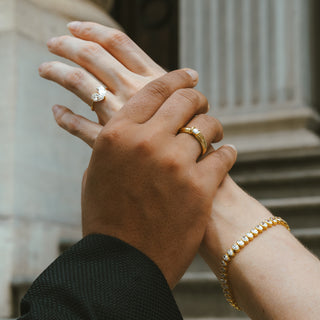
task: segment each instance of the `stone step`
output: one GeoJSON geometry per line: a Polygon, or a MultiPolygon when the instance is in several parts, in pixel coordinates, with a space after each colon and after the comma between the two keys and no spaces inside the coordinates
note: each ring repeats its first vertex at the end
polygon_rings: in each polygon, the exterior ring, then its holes
{"type": "Polygon", "coordinates": [[[320,154],[301,155],[294,158],[290,157],[286,157],[269,159],[240,159],[232,170],[231,175],[235,180],[241,186],[256,198],[261,199],[268,199],[317,196],[320,194],[320,154]]]}
{"type": "Polygon", "coordinates": [[[274,215],[280,216],[286,220],[289,224],[292,229],[297,228],[310,228],[320,226],[320,196],[315,196],[313,197],[299,197],[291,198],[269,199],[265,199],[260,201],[263,205],[267,207],[274,215]]]}
{"type": "Polygon", "coordinates": [[[309,249],[312,252],[320,259],[320,228],[307,228],[303,229],[296,229],[292,230],[292,233],[301,241],[303,245],[309,249]]]}
{"type": "Polygon", "coordinates": [[[225,317],[245,318],[247,316],[243,313],[232,308],[226,301],[223,295],[219,282],[212,272],[187,272],[178,284],[173,291],[174,296],[181,311],[184,318],[196,318],[225,317]]]}
{"type": "Polygon", "coordinates": [[[249,176],[232,176],[239,185],[250,194],[257,199],[275,199],[284,198],[303,197],[318,196],[320,193],[320,170],[316,169],[311,170],[301,170],[296,173],[291,172],[273,173],[256,173],[249,176]]]}

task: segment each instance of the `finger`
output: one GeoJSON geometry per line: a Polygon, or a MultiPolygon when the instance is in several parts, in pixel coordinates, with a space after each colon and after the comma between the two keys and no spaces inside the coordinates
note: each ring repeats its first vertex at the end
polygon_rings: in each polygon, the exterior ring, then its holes
{"type": "Polygon", "coordinates": [[[69,36],[62,36],[60,37],[50,39],[47,44],[49,51],[55,54],[70,60],[78,64],[87,70],[96,77],[112,91],[114,92],[123,86],[123,84],[127,83],[129,78],[136,76],[126,68],[109,53],[105,50],[97,43],[83,40],[69,36]]]}
{"type": "Polygon", "coordinates": [[[196,165],[198,171],[200,175],[199,179],[203,179],[203,182],[208,186],[212,188],[212,195],[214,195],[217,188],[226,176],[234,164],[236,160],[237,156],[237,151],[234,145],[225,145],[214,151],[209,154],[202,160],[196,165]]]}
{"type": "Polygon", "coordinates": [[[73,135],[77,136],[91,147],[93,147],[94,143],[102,128],[102,126],[83,117],[79,115],[74,114],[71,110],[63,106],[55,105],[52,109],[56,121],[58,125],[73,135]]]}
{"type": "Polygon", "coordinates": [[[139,74],[145,76],[158,74],[160,76],[167,73],[157,64],[140,48],[124,33],[118,30],[95,23],[89,22],[80,22],[76,21],[68,24],[68,28],[73,35],[84,40],[87,40],[95,42],[99,44],[131,71],[139,74]]]}
{"type": "Polygon", "coordinates": [[[196,115],[202,113],[206,113],[208,110],[208,103],[207,99],[203,94],[196,90],[188,88],[189,89],[179,89],[172,94],[163,104],[161,107],[155,114],[150,121],[152,124],[156,122],[161,123],[162,128],[175,135],[177,134],[178,130],[192,119],[196,115]]]}
{"type": "MultiPolygon", "coordinates": [[[[101,86],[101,83],[84,70],[80,68],[75,68],[61,62],[56,61],[54,62],[43,63],[39,68],[39,73],[41,77],[53,81],[74,93],[87,104],[91,107],[92,103],[91,95],[95,92],[97,87],[101,86]]],[[[94,109],[104,125],[111,117],[114,113],[119,110],[122,104],[117,97],[107,90],[105,99],[102,101],[94,103],[94,109]]]]}
{"type": "Polygon", "coordinates": [[[154,114],[168,98],[172,94],[178,89],[194,87],[196,84],[198,79],[198,75],[196,71],[189,69],[182,69],[168,73],[161,77],[149,83],[134,96],[129,101],[118,114],[120,116],[124,116],[138,123],[143,123],[151,118],[154,114]]]}
{"type": "MultiPolygon", "coordinates": [[[[190,121],[187,127],[193,127],[199,130],[203,136],[208,146],[210,146],[211,143],[220,141],[223,137],[223,129],[221,123],[216,119],[210,116],[205,114],[201,114],[190,121]]],[[[184,133],[179,133],[176,138],[176,143],[183,146],[187,156],[191,157],[192,160],[196,161],[202,153],[202,148],[199,142],[192,134],[184,133]]],[[[181,150],[181,148],[178,149],[181,150]]]]}

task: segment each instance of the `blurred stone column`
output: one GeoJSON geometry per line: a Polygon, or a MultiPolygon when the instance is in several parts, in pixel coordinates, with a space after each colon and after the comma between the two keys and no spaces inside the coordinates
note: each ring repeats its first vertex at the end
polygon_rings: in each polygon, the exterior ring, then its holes
{"type": "Polygon", "coordinates": [[[311,77],[309,31],[310,20],[309,13],[309,0],[180,0],[180,59],[182,67],[192,67],[199,71],[200,77],[198,88],[207,95],[212,106],[211,114],[220,118],[225,128],[225,142],[235,143],[241,156],[262,157],[271,152],[280,153],[298,153],[319,148],[320,144],[319,137],[313,132],[319,124],[318,114],[310,106],[310,81],[311,77]]]}
{"type": "Polygon", "coordinates": [[[68,33],[66,25],[70,20],[90,20],[116,27],[116,23],[98,6],[89,1],[79,0],[0,0],[0,69],[1,74],[0,89],[0,248],[0,317],[8,317],[12,315],[11,286],[30,282],[57,256],[60,244],[65,240],[76,240],[81,236],[80,223],[80,188],[82,175],[90,156],[90,150],[85,144],[64,132],[55,123],[51,113],[51,106],[56,103],[65,105],[94,120],[94,114],[74,95],[59,87],[40,78],[37,69],[43,61],[62,60],[48,53],[45,42],[51,37],[68,33]]]}

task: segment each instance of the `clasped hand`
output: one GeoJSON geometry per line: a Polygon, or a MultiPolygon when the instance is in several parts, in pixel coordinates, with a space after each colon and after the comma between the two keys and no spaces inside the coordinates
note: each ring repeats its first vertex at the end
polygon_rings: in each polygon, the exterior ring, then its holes
{"type": "MultiPolygon", "coordinates": [[[[128,39],[128,46],[111,46],[111,53],[117,57],[119,61],[97,44],[75,38],[66,36],[48,41],[50,51],[73,60],[91,72],[106,85],[109,90],[105,100],[94,105],[101,124],[94,123],[75,114],[63,107],[55,106],[54,111],[58,124],[81,138],[94,148],[87,172],[84,178],[82,200],[83,231],[84,235],[95,233],[107,234],[123,240],[142,251],[158,265],[172,289],[182,276],[197,252],[204,235],[210,215],[213,198],[220,184],[234,164],[237,152],[230,146],[224,146],[215,151],[211,148],[202,158],[200,143],[192,136],[178,131],[183,126],[199,128],[208,145],[221,140],[223,135],[221,124],[216,119],[205,114],[208,110],[208,100],[199,92],[193,89],[198,79],[197,73],[189,69],[178,70],[167,74],[153,62],[145,58],[140,50],[128,39]]],[[[90,95],[100,83],[85,71],[56,62],[42,65],[40,69],[40,75],[57,82],[79,95],[83,100],[90,104],[90,95]]],[[[102,39],[111,30],[95,24],[86,23],[76,29],[72,29],[79,37],[86,38],[91,37],[102,44],[107,42],[102,39]]]]}

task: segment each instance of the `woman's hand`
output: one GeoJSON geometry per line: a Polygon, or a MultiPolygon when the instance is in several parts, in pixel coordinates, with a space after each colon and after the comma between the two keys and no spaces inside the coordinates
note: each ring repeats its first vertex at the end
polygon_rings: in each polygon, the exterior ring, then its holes
{"type": "Polygon", "coordinates": [[[191,88],[197,79],[197,74],[191,71],[179,70],[167,74],[148,84],[131,99],[103,128],[96,140],[84,184],[82,209],[84,234],[99,233],[114,236],[130,244],[145,253],[158,265],[172,289],[182,276],[198,250],[206,229],[210,215],[213,198],[221,182],[235,162],[236,152],[233,148],[226,146],[220,148],[198,161],[201,149],[197,140],[189,134],[178,133],[180,128],[185,125],[200,128],[207,143],[216,142],[222,138],[222,127],[217,120],[204,114],[194,117],[194,115],[206,111],[208,107],[206,98],[200,93],[191,88]]]}
{"type": "Polygon", "coordinates": [[[40,75],[59,84],[77,95],[88,105],[92,104],[91,96],[101,84],[107,87],[107,94],[104,100],[93,105],[97,114],[100,125],[75,114],[67,108],[57,105],[53,109],[57,123],[67,131],[79,137],[92,147],[94,142],[102,127],[134,94],[151,81],[167,73],[147,55],[123,32],[91,22],[73,22],[68,25],[70,32],[76,37],[64,36],[48,40],[48,48],[53,53],[76,63],[83,68],[75,68],[61,62],[50,62],[42,64],[39,68],[40,75]]]}

